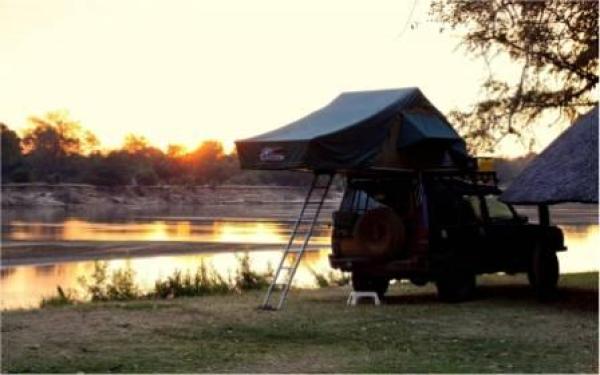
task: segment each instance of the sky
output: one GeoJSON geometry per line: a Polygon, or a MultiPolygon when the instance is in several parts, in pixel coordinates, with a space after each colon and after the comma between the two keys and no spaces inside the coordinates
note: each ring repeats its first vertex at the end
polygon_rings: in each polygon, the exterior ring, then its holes
{"type": "MultiPolygon", "coordinates": [[[[330,1],[240,0],[189,1],[115,0],[0,0],[0,121],[22,132],[29,117],[64,108],[86,128],[91,130],[105,147],[119,147],[128,133],[143,135],[152,143],[164,149],[169,144],[182,144],[191,149],[207,139],[221,140],[229,150],[235,141],[280,127],[325,105],[340,93],[345,91],[417,86],[444,114],[453,109],[465,109],[481,97],[481,84],[488,74],[483,61],[469,57],[459,48],[460,34],[448,31],[440,32],[441,25],[429,20],[429,0],[330,1]]],[[[499,149],[497,153],[516,155],[523,152],[513,142],[499,149]]],[[[508,63],[501,68],[510,74],[515,68],[508,63]]],[[[549,140],[553,137],[547,131],[543,136],[549,140]]]]}

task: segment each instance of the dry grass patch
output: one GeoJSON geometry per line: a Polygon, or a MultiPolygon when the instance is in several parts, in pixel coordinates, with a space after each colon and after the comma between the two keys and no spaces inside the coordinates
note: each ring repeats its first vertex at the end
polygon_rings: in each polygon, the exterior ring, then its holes
{"type": "Polygon", "coordinates": [[[151,300],[87,304],[26,311],[4,312],[2,324],[2,371],[14,372],[375,372],[598,372],[598,312],[597,274],[563,276],[560,299],[552,303],[541,304],[534,300],[522,277],[489,276],[481,278],[480,298],[468,303],[448,305],[437,302],[433,287],[418,288],[405,284],[394,285],[386,304],[378,308],[371,306],[345,307],[349,287],[334,287],[308,291],[293,291],[284,311],[268,312],[256,310],[263,292],[251,292],[239,295],[212,296],[155,301],[151,300]]]}

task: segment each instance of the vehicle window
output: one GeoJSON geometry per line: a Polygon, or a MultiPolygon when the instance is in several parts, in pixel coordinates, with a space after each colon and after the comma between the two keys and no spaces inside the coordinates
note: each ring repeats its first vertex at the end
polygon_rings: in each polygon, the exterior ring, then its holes
{"type": "Polygon", "coordinates": [[[343,196],[340,207],[340,210],[345,211],[351,211],[353,198],[354,194],[354,190],[350,189],[346,189],[343,196]]]}
{"type": "Polygon", "coordinates": [[[508,205],[504,203],[499,200],[497,195],[485,195],[485,201],[487,206],[490,219],[497,220],[510,220],[514,218],[514,214],[508,205]]]}
{"type": "Polygon", "coordinates": [[[374,208],[381,206],[376,200],[372,198],[364,191],[360,190],[348,189],[345,193],[341,205],[341,210],[346,211],[353,211],[366,210],[374,208]]]}
{"type": "Polygon", "coordinates": [[[461,208],[461,212],[463,216],[465,222],[482,221],[481,202],[478,196],[470,195],[466,195],[462,197],[464,203],[461,208]]]}

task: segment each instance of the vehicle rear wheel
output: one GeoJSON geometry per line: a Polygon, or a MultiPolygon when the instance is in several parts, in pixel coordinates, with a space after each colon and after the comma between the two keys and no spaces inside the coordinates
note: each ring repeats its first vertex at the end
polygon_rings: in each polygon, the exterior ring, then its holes
{"type": "Polygon", "coordinates": [[[463,273],[458,273],[445,275],[441,276],[437,279],[436,284],[439,300],[446,302],[460,302],[468,300],[472,298],[475,292],[476,280],[474,273],[465,272],[463,273]]]}
{"type": "Polygon", "coordinates": [[[556,252],[543,249],[540,245],[533,251],[528,273],[529,284],[532,286],[538,298],[542,300],[552,299],[556,295],[559,276],[559,264],[556,252]]]}
{"type": "Polygon", "coordinates": [[[373,291],[378,294],[379,298],[383,298],[389,286],[389,279],[384,277],[379,277],[367,275],[362,273],[352,272],[352,286],[355,291],[373,291]]]}

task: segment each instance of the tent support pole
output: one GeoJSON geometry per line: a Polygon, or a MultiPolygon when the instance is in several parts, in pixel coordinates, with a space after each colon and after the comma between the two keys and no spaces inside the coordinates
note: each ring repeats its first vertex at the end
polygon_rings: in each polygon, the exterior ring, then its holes
{"type": "Polygon", "coordinates": [[[539,224],[545,226],[549,226],[550,224],[550,217],[549,208],[547,204],[539,204],[538,206],[538,210],[539,224]]]}

